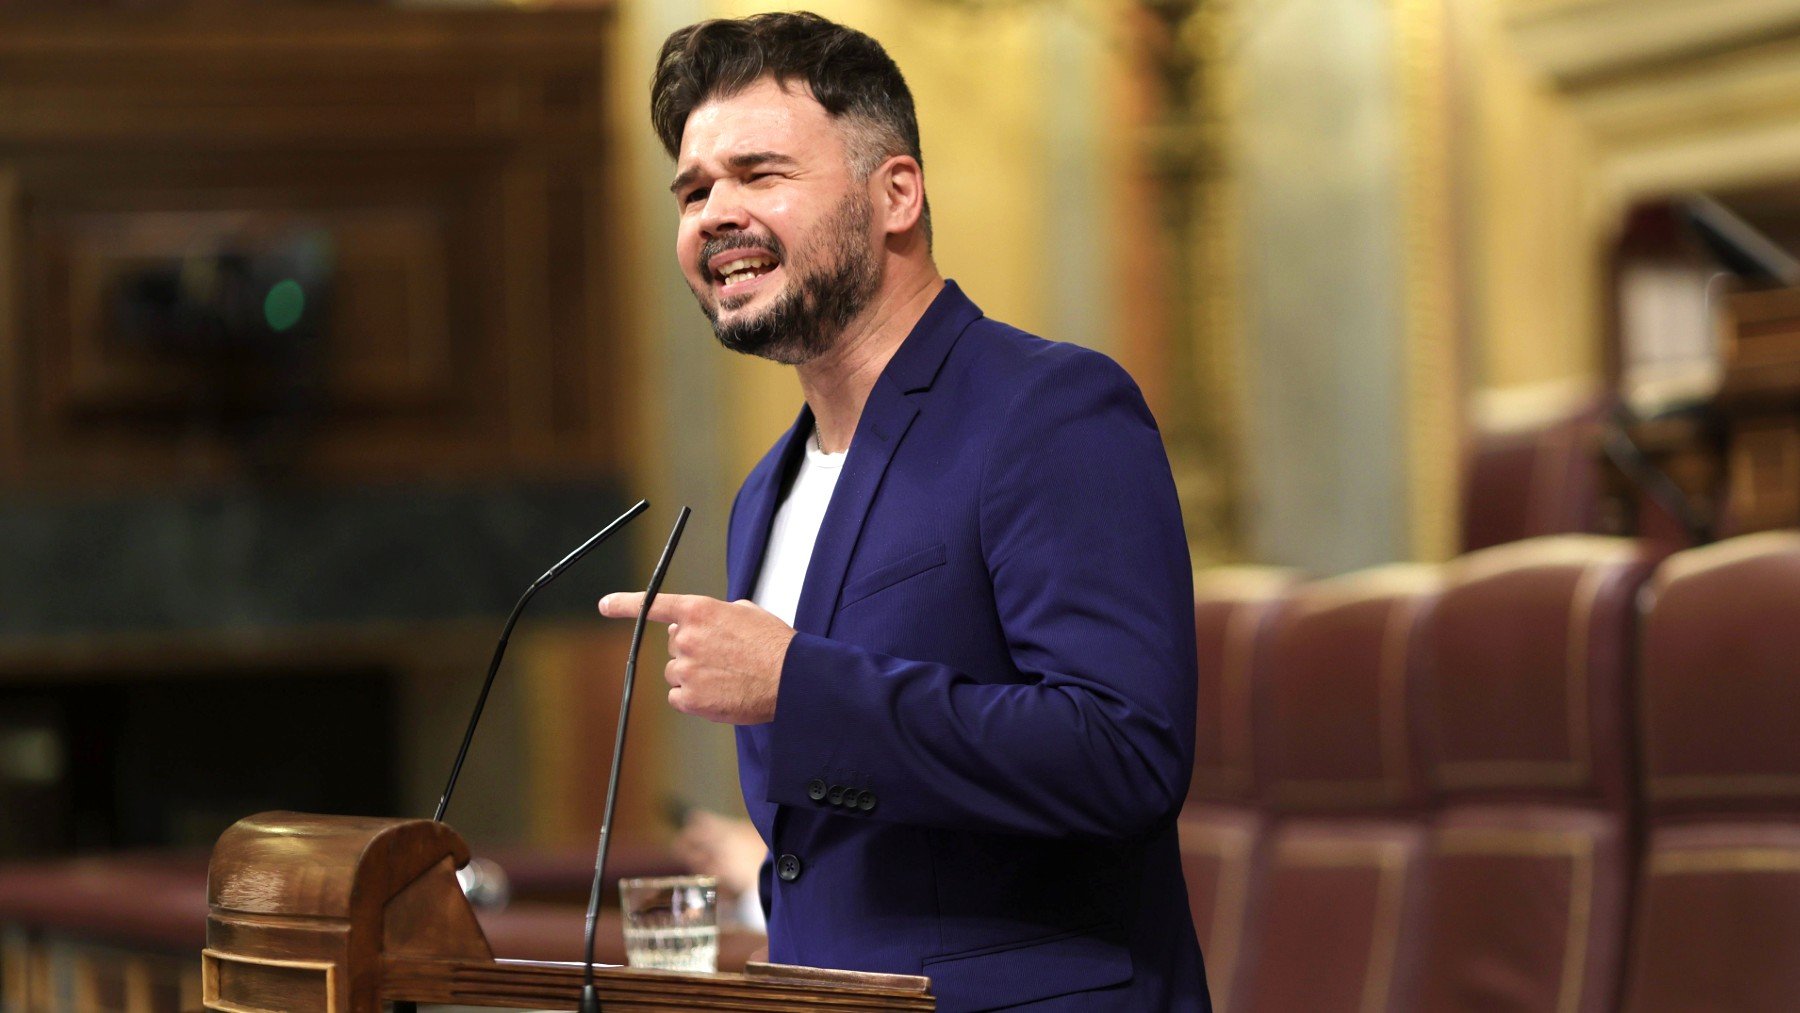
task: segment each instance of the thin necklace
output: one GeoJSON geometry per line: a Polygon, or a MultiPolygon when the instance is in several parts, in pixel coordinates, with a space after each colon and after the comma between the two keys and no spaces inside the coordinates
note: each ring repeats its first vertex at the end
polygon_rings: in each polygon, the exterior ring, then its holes
{"type": "Polygon", "coordinates": [[[833,452],[828,452],[824,450],[822,442],[822,434],[816,419],[812,429],[812,441],[815,447],[821,455],[832,456],[833,452]]]}

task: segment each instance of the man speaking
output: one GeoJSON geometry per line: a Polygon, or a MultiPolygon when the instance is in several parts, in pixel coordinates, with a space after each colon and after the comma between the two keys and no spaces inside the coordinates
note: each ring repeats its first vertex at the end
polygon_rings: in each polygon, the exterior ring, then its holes
{"type": "MultiPolygon", "coordinates": [[[[1196,673],[1189,562],[1172,480],[1155,424],[1132,380],[1107,357],[993,322],[935,268],[915,109],[900,71],[874,39],[811,14],[774,14],[693,24],[666,40],[653,81],[652,123],[673,158],[679,265],[724,346],[795,366],[805,398],[796,422],[747,477],[732,508],[727,559],[731,601],[662,594],[649,617],[669,624],[669,703],[679,711],[737,725],[741,785],[750,816],[770,850],[760,881],[775,962],[928,975],[941,1010],[1203,1010],[1209,1006],[1181,873],[1175,827],[1192,763],[1196,673]]],[[[607,617],[635,617],[640,596],[619,592],[599,604],[607,617]]]]}

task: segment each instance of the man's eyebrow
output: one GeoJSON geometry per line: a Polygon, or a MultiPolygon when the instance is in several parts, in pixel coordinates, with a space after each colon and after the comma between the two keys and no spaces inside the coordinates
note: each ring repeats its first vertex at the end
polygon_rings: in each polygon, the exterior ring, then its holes
{"type": "Polygon", "coordinates": [[[734,169],[744,169],[772,163],[787,166],[798,164],[795,159],[787,155],[773,151],[759,151],[735,155],[729,158],[726,162],[734,169]]]}
{"type": "MultiPolygon", "coordinates": [[[[757,166],[771,164],[790,166],[798,164],[793,157],[774,151],[758,151],[732,155],[726,160],[728,167],[739,171],[757,166]]],[[[669,186],[671,193],[678,193],[696,179],[701,173],[698,167],[692,166],[677,175],[669,186]]]]}

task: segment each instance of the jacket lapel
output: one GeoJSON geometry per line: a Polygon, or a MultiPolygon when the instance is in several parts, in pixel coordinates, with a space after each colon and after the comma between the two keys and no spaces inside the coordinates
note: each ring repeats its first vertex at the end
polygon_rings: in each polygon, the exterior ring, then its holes
{"type": "Polygon", "coordinates": [[[865,519],[895,451],[919,410],[884,374],[876,382],[864,410],[815,543],[796,613],[795,629],[827,636],[848,566],[865,519]]]}
{"type": "MultiPolygon", "coordinates": [[[[849,452],[816,541],[796,613],[797,630],[828,636],[844,581],[867,516],[893,457],[920,409],[921,395],[928,390],[960,334],[982,314],[953,282],[948,281],[875,383],[861,415],[849,452]]],[[[810,426],[810,414],[802,415],[810,426]]]]}

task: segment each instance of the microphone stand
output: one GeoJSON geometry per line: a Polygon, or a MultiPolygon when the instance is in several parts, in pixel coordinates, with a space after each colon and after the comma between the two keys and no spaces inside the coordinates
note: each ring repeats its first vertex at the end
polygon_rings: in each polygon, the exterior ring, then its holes
{"type": "Polygon", "coordinates": [[[601,897],[603,876],[608,850],[610,826],[614,812],[637,662],[648,613],[659,591],[691,511],[684,505],[678,515],[668,541],[650,579],[633,631],[628,654],[617,729],[599,839],[595,872],[586,914],[584,983],[580,1003],[580,1013],[600,1013],[601,1009],[594,980],[596,926],[601,897]]]}
{"type": "Polygon", "coordinates": [[[538,590],[564,571],[623,526],[649,507],[648,500],[641,500],[570,553],[533,582],[516,604],[506,622],[494,653],[470,720],[450,771],[448,780],[432,817],[434,821],[442,821],[497,673],[511,633],[525,606],[538,590]]]}

